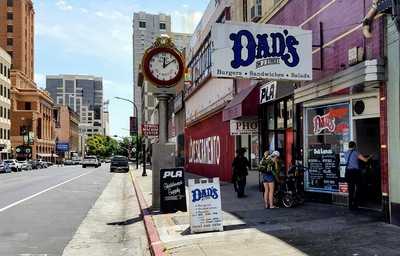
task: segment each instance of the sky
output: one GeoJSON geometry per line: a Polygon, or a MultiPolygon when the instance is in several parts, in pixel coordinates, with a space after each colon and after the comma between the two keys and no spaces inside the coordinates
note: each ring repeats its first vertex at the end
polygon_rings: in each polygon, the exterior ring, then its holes
{"type": "Polygon", "coordinates": [[[110,135],[128,136],[129,118],[132,114],[132,108],[129,103],[113,99],[118,96],[132,99],[133,90],[132,85],[132,21],[133,13],[141,11],[152,13],[163,13],[171,15],[173,32],[182,32],[191,33],[199,21],[208,3],[208,0],[76,0],[34,0],[35,12],[35,80],[39,87],[45,88],[46,75],[71,74],[91,75],[103,77],[104,100],[110,100],[109,110],[110,114],[110,135]]]}

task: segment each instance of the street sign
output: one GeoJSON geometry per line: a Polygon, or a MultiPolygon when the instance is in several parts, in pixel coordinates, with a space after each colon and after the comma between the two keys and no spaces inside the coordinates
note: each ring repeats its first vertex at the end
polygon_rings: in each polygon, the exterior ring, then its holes
{"type": "Polygon", "coordinates": [[[197,180],[191,179],[189,181],[190,207],[190,225],[191,233],[195,233],[215,231],[223,231],[223,223],[221,203],[221,195],[219,178],[213,178],[211,182],[207,179],[201,179],[197,180]]]}
{"type": "Polygon", "coordinates": [[[147,137],[158,137],[159,135],[159,125],[157,124],[143,124],[142,127],[143,134],[147,137]]]}
{"type": "Polygon", "coordinates": [[[69,150],[69,143],[58,143],[57,142],[56,147],[57,152],[68,152],[69,150]]]}
{"type": "Polygon", "coordinates": [[[166,213],[171,213],[179,211],[187,212],[186,199],[185,185],[184,172],[184,168],[171,168],[169,169],[160,169],[160,208],[161,212],[166,213]]]}

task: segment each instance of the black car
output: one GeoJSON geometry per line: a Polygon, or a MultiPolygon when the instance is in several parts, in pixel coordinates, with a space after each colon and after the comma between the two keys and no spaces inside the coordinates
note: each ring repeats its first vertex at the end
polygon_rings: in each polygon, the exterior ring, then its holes
{"type": "Polygon", "coordinates": [[[110,172],[118,171],[122,171],[127,172],[129,171],[129,167],[128,158],[124,156],[115,156],[111,158],[110,172]]]}

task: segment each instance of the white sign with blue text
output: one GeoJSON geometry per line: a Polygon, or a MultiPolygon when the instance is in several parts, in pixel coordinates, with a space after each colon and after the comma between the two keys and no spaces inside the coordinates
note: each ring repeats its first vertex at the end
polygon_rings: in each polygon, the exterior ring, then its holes
{"type": "Polygon", "coordinates": [[[189,191],[190,221],[190,225],[191,233],[196,233],[216,231],[223,231],[223,224],[221,202],[221,194],[219,178],[213,178],[211,182],[209,179],[201,179],[197,180],[191,179],[189,181],[189,191]]]}
{"type": "Polygon", "coordinates": [[[212,77],[229,78],[262,79],[304,81],[312,80],[312,30],[304,30],[298,27],[248,23],[217,23],[212,26],[211,39],[213,43],[212,60],[212,77]]]}

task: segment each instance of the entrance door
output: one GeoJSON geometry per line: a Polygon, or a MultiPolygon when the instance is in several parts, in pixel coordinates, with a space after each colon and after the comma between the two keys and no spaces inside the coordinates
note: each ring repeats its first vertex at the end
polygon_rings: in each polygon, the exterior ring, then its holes
{"type": "Polygon", "coordinates": [[[379,118],[369,118],[367,119],[363,119],[355,120],[355,136],[354,136],[357,146],[358,151],[365,156],[372,156],[372,160],[369,164],[360,163],[360,167],[362,168],[362,185],[360,190],[361,200],[361,206],[371,208],[381,209],[381,199],[382,195],[381,190],[381,179],[380,156],[380,125],[379,118]]]}

